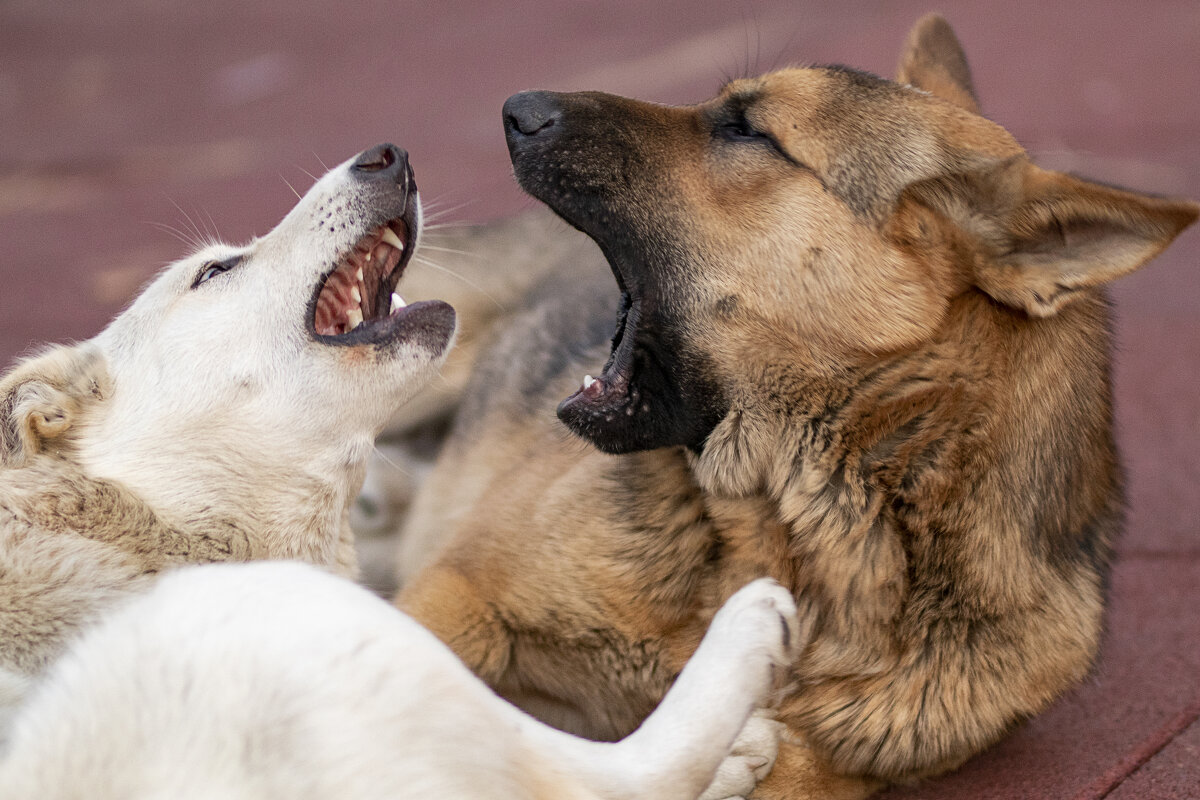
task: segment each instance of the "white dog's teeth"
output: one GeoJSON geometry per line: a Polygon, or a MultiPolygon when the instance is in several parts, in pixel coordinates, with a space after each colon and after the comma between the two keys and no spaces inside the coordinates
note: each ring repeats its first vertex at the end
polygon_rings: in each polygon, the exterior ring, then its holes
{"type": "Polygon", "coordinates": [[[590,375],[585,375],[582,385],[584,389],[590,388],[597,380],[590,375]]]}
{"type": "Polygon", "coordinates": [[[405,247],[404,243],[389,226],[384,226],[381,237],[383,242],[386,242],[402,252],[404,251],[405,247]]]}
{"type": "Polygon", "coordinates": [[[357,270],[355,276],[358,282],[362,283],[364,281],[364,277],[363,268],[360,266],[357,270]]]}
{"type": "Polygon", "coordinates": [[[351,297],[355,303],[361,303],[362,299],[362,295],[359,286],[354,286],[351,290],[351,297]]]}
{"type": "Polygon", "coordinates": [[[353,330],[363,323],[363,315],[361,309],[355,308],[347,311],[348,331],[353,330]]]}
{"type": "Polygon", "coordinates": [[[393,292],[391,295],[391,304],[389,313],[393,313],[397,310],[406,306],[405,302],[399,294],[393,292]]]}

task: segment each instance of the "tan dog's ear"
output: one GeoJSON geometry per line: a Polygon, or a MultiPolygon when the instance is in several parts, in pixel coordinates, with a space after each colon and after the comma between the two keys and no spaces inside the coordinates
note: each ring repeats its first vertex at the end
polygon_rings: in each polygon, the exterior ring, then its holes
{"type": "Polygon", "coordinates": [[[1054,314],[1082,290],[1103,284],[1136,270],[1166,248],[1174,238],[1197,219],[1200,207],[1190,201],[1159,198],[1105,186],[1027,164],[1023,182],[1023,197],[1004,221],[1009,247],[996,258],[977,267],[975,278],[978,286],[999,301],[1024,309],[1034,317],[1054,314]]]}
{"type": "Polygon", "coordinates": [[[1042,318],[1053,314],[1085,290],[1133,272],[1163,250],[1183,230],[1197,220],[1200,207],[1192,201],[1160,198],[1103,185],[1034,166],[1025,156],[1015,156],[975,172],[934,179],[908,187],[901,205],[911,199],[934,211],[948,225],[946,238],[959,253],[971,252],[969,274],[964,277],[998,301],[1042,318]]]}
{"type": "Polygon", "coordinates": [[[918,21],[910,33],[897,70],[897,82],[913,86],[974,113],[980,113],[980,105],[975,95],[969,67],[960,43],[948,23],[938,14],[929,14],[918,21]]]}
{"type": "Polygon", "coordinates": [[[56,442],[60,443],[78,418],[86,403],[101,399],[106,393],[107,374],[100,353],[85,345],[58,347],[22,362],[0,381],[0,464],[7,466],[20,466],[31,456],[51,449],[56,442]]]}

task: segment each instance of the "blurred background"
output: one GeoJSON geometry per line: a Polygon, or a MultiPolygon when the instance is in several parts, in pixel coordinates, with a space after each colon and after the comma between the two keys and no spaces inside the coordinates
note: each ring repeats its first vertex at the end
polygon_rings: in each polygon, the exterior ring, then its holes
{"type": "MultiPolygon", "coordinates": [[[[0,0],[0,364],[6,366],[36,343],[91,337],[163,265],[189,249],[181,239],[212,236],[238,241],[267,232],[324,169],[375,143],[389,140],[409,149],[423,196],[446,221],[496,219],[532,205],[513,184],[500,124],[502,100],[519,89],[601,89],[674,104],[704,100],[726,79],[793,63],[844,63],[890,76],[909,26],[925,11],[941,10],[963,40],[986,114],[1012,131],[1042,164],[1150,192],[1200,198],[1200,5],[1193,0],[949,2],[698,0],[692,2],[484,0],[329,0],[165,2],[158,0],[0,0]]],[[[893,796],[987,798],[1200,797],[1200,332],[1200,234],[1191,230],[1151,266],[1115,286],[1118,321],[1117,401],[1130,484],[1130,524],[1114,579],[1111,630],[1102,665],[1086,686],[959,773],[893,796]]]]}

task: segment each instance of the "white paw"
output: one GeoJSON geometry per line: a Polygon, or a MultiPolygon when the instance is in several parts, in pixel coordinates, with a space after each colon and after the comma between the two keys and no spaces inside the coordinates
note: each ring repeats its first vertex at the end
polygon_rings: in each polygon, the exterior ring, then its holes
{"type": "Polygon", "coordinates": [[[714,779],[698,800],[732,800],[745,797],[751,793],[759,781],[768,775],[777,757],[779,737],[785,726],[768,716],[766,711],[759,711],[750,717],[735,741],[730,754],[720,765],[714,779]]]}
{"type": "Polygon", "coordinates": [[[723,634],[764,648],[775,665],[789,665],[807,641],[807,627],[800,624],[794,599],[789,591],[772,579],[762,578],[749,583],[733,595],[718,612],[713,623],[713,628],[721,628],[723,634]]]}

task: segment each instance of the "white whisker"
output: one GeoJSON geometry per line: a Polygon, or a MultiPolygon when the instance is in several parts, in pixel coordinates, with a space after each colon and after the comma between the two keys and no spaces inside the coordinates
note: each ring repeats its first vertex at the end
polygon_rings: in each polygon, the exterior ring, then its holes
{"type": "Polygon", "coordinates": [[[373,445],[373,449],[376,455],[390,466],[400,472],[408,476],[412,477],[414,473],[406,469],[388,457],[377,445],[373,445]]]}
{"type": "Polygon", "coordinates": [[[189,213],[183,209],[174,199],[169,196],[164,194],[163,196],[169,201],[182,216],[193,237],[193,244],[197,250],[210,245],[217,243],[218,240],[209,233],[203,231],[189,213]]]}
{"type": "Polygon", "coordinates": [[[423,201],[423,207],[426,212],[427,218],[433,220],[454,213],[478,202],[474,199],[469,200],[444,208],[440,208],[439,205],[442,201],[441,197],[423,201]]]}
{"type": "Polygon", "coordinates": [[[168,224],[152,221],[145,221],[144,223],[152,226],[170,235],[182,243],[190,249],[194,250],[199,249],[201,243],[191,234],[168,224]]]}
{"type": "Polygon", "coordinates": [[[211,228],[211,232],[210,237],[211,241],[217,242],[221,241],[221,238],[215,222],[207,209],[201,208],[200,210],[207,219],[207,223],[205,227],[206,232],[211,228]]]}
{"type": "Polygon", "coordinates": [[[298,199],[302,199],[302,196],[288,180],[280,172],[279,176],[288,187],[298,199]]]}
{"type": "Polygon", "coordinates": [[[474,282],[459,273],[447,268],[417,254],[414,254],[413,260],[449,275],[476,290],[489,299],[499,310],[503,311],[505,307],[489,292],[474,282]]]}
{"type": "Polygon", "coordinates": [[[432,233],[436,235],[444,231],[455,229],[461,230],[462,229],[476,227],[480,224],[476,222],[456,220],[456,221],[441,222],[431,223],[426,221],[423,226],[423,230],[427,233],[432,233]]]}
{"type": "Polygon", "coordinates": [[[421,249],[426,250],[432,250],[477,258],[481,256],[481,253],[434,245],[426,243],[421,243],[421,249]]]}

